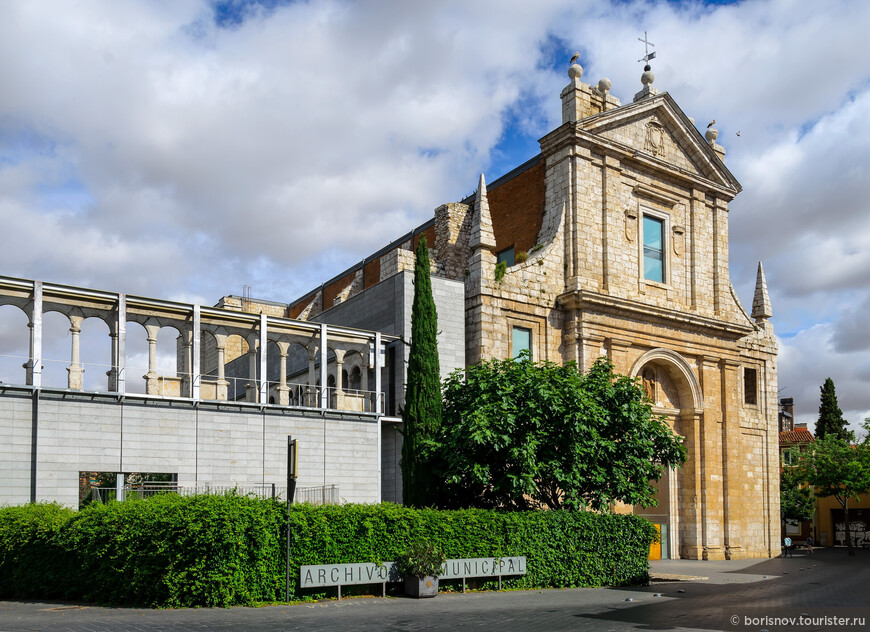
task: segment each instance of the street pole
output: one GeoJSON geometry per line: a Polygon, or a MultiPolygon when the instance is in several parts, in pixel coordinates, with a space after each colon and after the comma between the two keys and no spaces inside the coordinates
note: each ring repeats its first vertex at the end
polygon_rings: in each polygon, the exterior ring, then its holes
{"type": "Polygon", "coordinates": [[[289,603],[290,583],[290,507],[294,500],[295,495],[296,481],[298,475],[297,454],[298,444],[289,434],[287,446],[288,450],[287,473],[287,500],[286,498],[287,522],[285,552],[286,557],[285,562],[285,601],[289,603]]]}

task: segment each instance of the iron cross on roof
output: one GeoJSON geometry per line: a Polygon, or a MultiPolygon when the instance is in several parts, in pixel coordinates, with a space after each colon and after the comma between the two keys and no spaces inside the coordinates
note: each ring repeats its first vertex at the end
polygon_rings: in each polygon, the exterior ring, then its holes
{"type": "Polygon", "coordinates": [[[648,41],[647,33],[645,30],[643,39],[639,38],[637,40],[645,44],[645,53],[644,57],[637,61],[649,63],[648,62],[656,57],[655,51],[651,52],[649,50],[649,46],[655,46],[652,42],[648,41]]]}

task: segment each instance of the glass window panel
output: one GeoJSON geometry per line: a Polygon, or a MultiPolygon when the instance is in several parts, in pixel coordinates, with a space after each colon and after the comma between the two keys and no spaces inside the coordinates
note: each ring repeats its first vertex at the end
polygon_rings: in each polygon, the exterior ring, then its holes
{"type": "Polygon", "coordinates": [[[497,254],[497,263],[502,263],[500,262],[505,261],[508,267],[515,265],[515,256],[514,247],[510,247],[502,251],[497,254]]]}
{"type": "Polygon", "coordinates": [[[513,326],[512,341],[513,358],[517,358],[522,350],[528,350],[531,354],[531,331],[532,330],[513,326]]]}
{"type": "Polygon", "coordinates": [[[643,220],[643,228],[644,246],[662,251],[663,247],[663,220],[644,215],[643,220]]]}
{"type": "Polygon", "coordinates": [[[643,219],[643,242],[644,264],[644,279],[664,283],[664,221],[644,214],[643,219]]]}

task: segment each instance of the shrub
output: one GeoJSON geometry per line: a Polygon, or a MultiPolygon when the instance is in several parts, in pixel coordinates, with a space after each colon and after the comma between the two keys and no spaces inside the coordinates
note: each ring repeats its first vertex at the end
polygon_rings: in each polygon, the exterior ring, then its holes
{"type": "Polygon", "coordinates": [[[496,282],[501,282],[506,274],[507,266],[506,261],[502,261],[496,264],[494,271],[494,278],[496,282]]]}
{"type": "Polygon", "coordinates": [[[406,551],[399,555],[396,561],[399,573],[404,577],[414,577],[421,579],[428,577],[438,577],[442,571],[442,566],[446,559],[444,555],[437,547],[430,543],[416,542],[410,545],[406,551]]]}
{"type": "Polygon", "coordinates": [[[427,542],[450,558],[526,556],[528,575],[505,580],[505,585],[518,588],[622,585],[646,581],[648,548],[655,535],[654,527],[641,517],[568,511],[509,512],[474,509],[456,511],[418,510],[392,505],[293,506],[288,519],[282,504],[231,495],[183,497],[166,493],[146,500],[90,506],[78,512],[47,504],[0,508],[0,598],[60,598],[129,605],[171,607],[250,605],[283,600],[285,582],[285,526],[289,521],[291,554],[290,585],[294,598],[311,598],[335,593],[330,589],[299,589],[300,566],[314,564],[397,561],[413,542],[427,542]]]}

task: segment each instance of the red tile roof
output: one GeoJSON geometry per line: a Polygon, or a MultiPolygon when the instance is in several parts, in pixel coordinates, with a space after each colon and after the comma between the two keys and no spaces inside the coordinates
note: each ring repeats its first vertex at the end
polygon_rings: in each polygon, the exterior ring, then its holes
{"type": "Polygon", "coordinates": [[[803,444],[815,441],[813,436],[806,428],[802,428],[791,431],[783,431],[779,433],[779,441],[780,445],[786,445],[803,444]]]}

